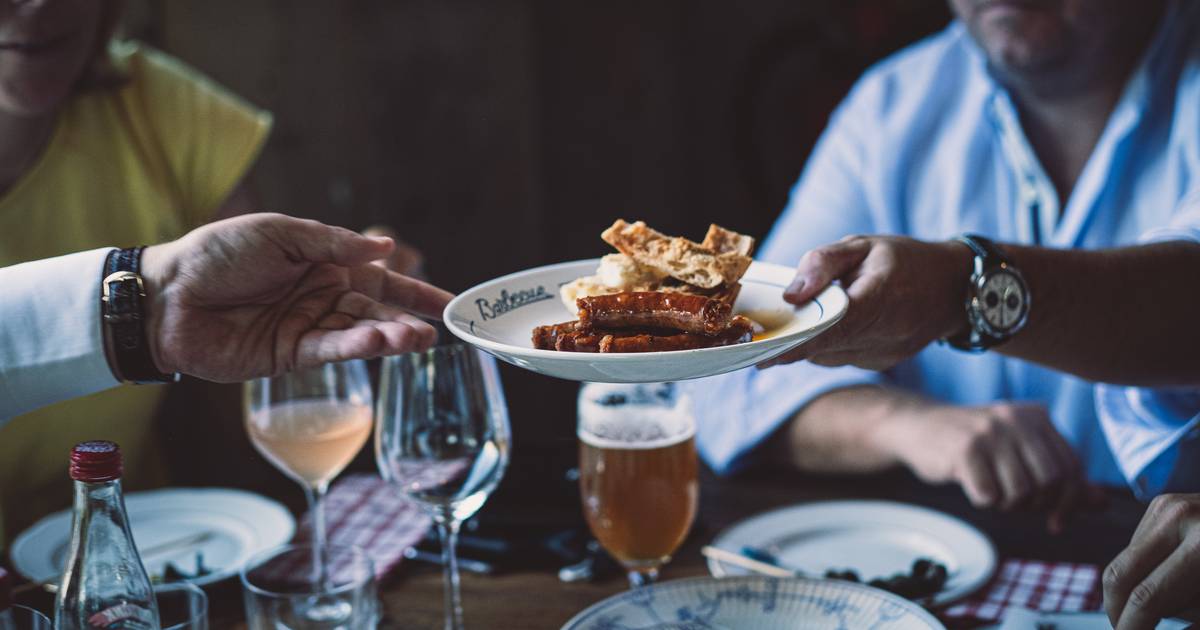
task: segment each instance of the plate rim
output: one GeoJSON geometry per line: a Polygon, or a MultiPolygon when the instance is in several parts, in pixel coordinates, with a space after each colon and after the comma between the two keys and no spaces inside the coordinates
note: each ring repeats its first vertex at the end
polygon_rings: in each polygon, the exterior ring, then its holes
{"type": "MultiPolygon", "coordinates": [[[[127,504],[132,500],[139,503],[160,500],[165,495],[172,499],[182,499],[189,495],[218,495],[233,496],[256,503],[262,508],[272,511],[285,526],[278,535],[282,541],[273,545],[285,544],[294,536],[297,528],[296,519],[283,504],[269,497],[247,490],[237,488],[207,487],[169,487],[130,492],[123,497],[127,504]]],[[[46,515],[27,527],[14,538],[8,552],[13,569],[30,581],[42,581],[56,576],[37,577],[31,574],[26,559],[33,553],[41,554],[47,535],[55,533],[57,521],[67,520],[67,540],[70,535],[69,528],[74,508],[66,508],[46,515]]],[[[181,580],[200,586],[212,584],[236,575],[241,567],[230,567],[196,578],[181,580]]],[[[247,519],[252,525],[269,520],[262,518],[247,519]]],[[[265,549],[251,549],[254,554],[265,549]]]]}
{"type": "MultiPolygon", "coordinates": [[[[798,510],[828,507],[852,507],[857,509],[883,507],[931,516],[949,523],[967,533],[978,537],[987,553],[987,561],[985,570],[975,583],[963,588],[961,592],[946,596],[944,591],[934,596],[931,606],[938,608],[963,600],[983,588],[995,575],[999,565],[998,552],[990,536],[964,519],[954,515],[921,505],[883,499],[835,499],[799,503],[778,507],[751,515],[731,523],[714,536],[710,544],[720,547],[720,541],[729,535],[731,531],[754,520],[798,510]]],[[[713,558],[706,558],[706,565],[711,576],[716,577],[738,577],[725,572],[724,565],[713,558]]]]}
{"type": "MultiPolygon", "coordinates": [[[[820,334],[840,321],[849,308],[849,297],[839,285],[831,284],[811,300],[821,311],[820,320],[815,326],[788,334],[737,345],[644,353],[615,353],[607,354],[593,353],[561,352],[513,345],[484,338],[472,333],[454,321],[450,314],[467,300],[467,295],[502,283],[521,276],[552,271],[562,268],[587,263],[599,264],[601,258],[591,258],[548,264],[510,273],[472,286],[458,293],[443,310],[442,322],[452,334],[463,342],[492,351],[573,362],[619,361],[646,354],[678,357],[706,353],[725,351],[732,347],[742,348],[758,345],[773,345],[790,348],[797,344],[787,343],[792,336],[808,334],[810,338],[820,334]],[[839,302],[840,308],[833,309],[825,304],[839,302]],[[840,300],[830,299],[829,295],[838,295],[840,300]]],[[[765,261],[753,260],[750,266],[768,269],[791,270],[787,266],[765,261]]]]}
{"type": "MultiPolygon", "coordinates": [[[[774,581],[786,583],[832,586],[849,590],[864,591],[900,606],[935,629],[946,628],[933,614],[916,603],[889,592],[860,583],[806,577],[780,578],[758,575],[745,575],[720,577],[709,575],[683,578],[659,582],[646,587],[659,590],[684,588],[702,583],[707,584],[721,582],[755,582],[760,583],[774,581]]],[[[578,630],[578,625],[587,621],[589,616],[597,614],[602,606],[610,605],[620,600],[636,596],[634,590],[625,590],[593,603],[576,614],[563,624],[560,630],[578,630]]]]}

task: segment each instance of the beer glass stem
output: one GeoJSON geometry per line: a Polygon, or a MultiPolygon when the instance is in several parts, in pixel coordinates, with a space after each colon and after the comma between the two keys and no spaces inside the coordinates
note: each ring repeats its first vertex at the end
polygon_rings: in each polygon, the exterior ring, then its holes
{"type": "Polygon", "coordinates": [[[651,568],[647,569],[636,569],[628,571],[628,578],[632,589],[634,589],[652,584],[657,580],[659,572],[657,568],[651,568]]]}
{"type": "Polygon", "coordinates": [[[451,517],[435,519],[442,547],[442,557],[444,584],[445,620],[444,629],[449,630],[463,630],[463,624],[459,574],[456,553],[456,546],[460,525],[459,521],[451,517]]]}

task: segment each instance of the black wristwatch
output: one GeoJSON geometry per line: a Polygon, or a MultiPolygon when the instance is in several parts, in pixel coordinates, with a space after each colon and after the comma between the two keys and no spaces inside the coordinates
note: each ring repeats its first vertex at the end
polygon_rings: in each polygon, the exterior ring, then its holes
{"type": "Polygon", "coordinates": [[[139,271],[143,247],[110,251],[104,266],[101,297],[101,316],[108,342],[110,366],[120,381],[142,384],[176,382],[180,375],[161,373],[154,362],[150,349],[146,327],[146,311],[144,283],[139,271]]]}
{"type": "Polygon", "coordinates": [[[964,234],[956,239],[971,249],[974,254],[972,275],[968,284],[965,305],[968,330],[945,340],[950,346],[969,352],[982,352],[1005,341],[1021,330],[1027,321],[1031,300],[1027,285],[1022,275],[988,238],[972,234],[964,234]]]}

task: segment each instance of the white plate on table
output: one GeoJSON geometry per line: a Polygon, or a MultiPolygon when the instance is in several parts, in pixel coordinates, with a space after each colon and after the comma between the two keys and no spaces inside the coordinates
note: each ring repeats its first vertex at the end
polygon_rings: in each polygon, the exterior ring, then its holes
{"type": "MultiPolygon", "coordinates": [[[[128,493],[124,498],[131,529],[147,570],[153,576],[162,574],[168,562],[172,562],[182,571],[192,573],[196,571],[196,553],[202,553],[204,564],[213,572],[187,581],[200,585],[216,582],[236,574],[246,560],[260,552],[289,542],[295,531],[295,521],[289,512],[279,503],[249,492],[218,488],[188,488],[128,493]],[[172,543],[190,540],[195,544],[177,545],[172,543]],[[153,554],[154,548],[172,548],[153,554]]],[[[14,567],[33,582],[55,582],[63,571],[69,552],[72,517],[72,510],[64,510],[45,517],[17,537],[10,552],[14,567]]]]}
{"type": "MultiPolygon", "coordinates": [[[[944,565],[950,575],[946,585],[933,599],[933,606],[939,606],[963,598],[986,584],[995,571],[997,560],[994,548],[986,536],[964,521],[943,513],[917,506],[885,501],[833,501],[796,505],[760,514],[739,522],[718,535],[712,545],[740,554],[745,546],[770,552],[782,566],[813,576],[823,576],[827,570],[854,570],[864,581],[910,571],[913,561],[919,558],[928,558],[944,565]]],[[[709,558],[709,571],[713,576],[745,575],[748,571],[709,558]]]]}
{"type": "Polygon", "coordinates": [[[869,628],[881,630],[937,630],[945,627],[918,605],[886,592],[861,585],[831,580],[783,579],[754,576],[723,578],[695,578],[664,582],[619,594],[595,604],[569,620],[562,630],[828,630],[852,628],[869,628]]]}
{"type": "Polygon", "coordinates": [[[444,322],[455,336],[512,364],[549,376],[578,381],[629,383],[676,381],[710,376],[745,368],[776,357],[828,329],[844,315],[849,301],[842,288],[833,285],[804,306],[796,307],[783,300],[783,292],[794,277],[794,268],[754,261],[741,281],[742,287],[733,312],[748,315],[769,329],[761,340],[721,347],[665,352],[607,354],[562,352],[533,349],[531,338],[534,327],[565,322],[576,318],[560,301],[560,286],[596,272],[599,258],[551,265],[514,273],[476,286],[458,295],[444,310],[444,322]]]}

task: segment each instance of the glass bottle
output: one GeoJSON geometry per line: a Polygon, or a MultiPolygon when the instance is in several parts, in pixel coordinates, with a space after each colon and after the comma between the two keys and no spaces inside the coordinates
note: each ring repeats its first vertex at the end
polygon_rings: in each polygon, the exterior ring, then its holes
{"type": "Polygon", "coordinates": [[[159,616],[152,586],[134,543],[129,525],[121,488],[122,458],[118,445],[105,440],[79,443],[72,449],[69,470],[74,483],[74,512],[70,550],[65,570],[58,591],[55,608],[55,629],[60,630],[160,630],[159,616]]]}

